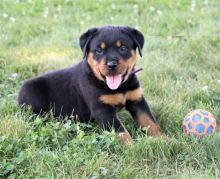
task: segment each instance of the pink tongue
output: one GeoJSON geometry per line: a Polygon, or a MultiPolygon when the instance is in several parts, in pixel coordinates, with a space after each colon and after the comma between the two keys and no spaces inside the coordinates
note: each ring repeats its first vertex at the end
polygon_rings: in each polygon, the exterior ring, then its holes
{"type": "Polygon", "coordinates": [[[106,76],[106,79],[108,87],[113,90],[117,89],[121,83],[122,79],[122,75],[108,75],[110,76],[106,76]]]}

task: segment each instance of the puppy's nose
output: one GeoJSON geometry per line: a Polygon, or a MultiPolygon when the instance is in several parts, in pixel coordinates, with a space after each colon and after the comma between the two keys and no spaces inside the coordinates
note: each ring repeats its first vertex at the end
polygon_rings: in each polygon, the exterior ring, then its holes
{"type": "Polygon", "coordinates": [[[109,61],[107,64],[109,70],[115,70],[116,69],[118,64],[117,61],[109,61]]]}

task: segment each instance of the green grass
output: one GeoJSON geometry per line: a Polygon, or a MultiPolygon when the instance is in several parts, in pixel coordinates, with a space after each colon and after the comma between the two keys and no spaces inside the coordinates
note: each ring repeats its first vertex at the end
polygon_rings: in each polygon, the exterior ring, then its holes
{"type": "Polygon", "coordinates": [[[197,141],[186,137],[182,134],[181,123],[186,114],[195,108],[203,108],[213,113],[216,118],[220,120],[220,1],[216,0],[181,1],[177,0],[115,1],[105,0],[91,1],[77,0],[73,1],[69,0],[19,0],[1,0],[0,5],[0,156],[0,177],[21,178],[37,177],[48,178],[183,178],[220,178],[220,135],[218,131],[214,136],[197,141]],[[120,115],[133,137],[134,141],[131,147],[124,146],[117,141],[114,133],[107,133],[94,124],[81,124],[65,119],[64,122],[53,118],[49,113],[47,117],[37,117],[29,111],[25,112],[20,110],[17,106],[16,98],[23,81],[52,70],[69,66],[80,60],[82,56],[78,43],[79,35],[90,27],[106,25],[106,24],[123,25],[128,25],[138,28],[144,33],[146,42],[143,51],[143,58],[138,60],[137,66],[145,68],[142,72],[138,74],[143,90],[162,129],[168,137],[167,139],[149,137],[134,124],[127,112],[122,111],[120,115]]]}

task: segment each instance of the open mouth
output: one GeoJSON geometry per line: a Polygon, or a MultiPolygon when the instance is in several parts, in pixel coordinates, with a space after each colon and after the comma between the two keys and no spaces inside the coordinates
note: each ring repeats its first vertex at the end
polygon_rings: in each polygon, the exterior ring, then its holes
{"type": "Polygon", "coordinates": [[[116,90],[124,80],[124,79],[128,72],[128,67],[127,69],[123,75],[121,74],[113,74],[105,76],[101,74],[107,85],[111,90],[116,90]]]}

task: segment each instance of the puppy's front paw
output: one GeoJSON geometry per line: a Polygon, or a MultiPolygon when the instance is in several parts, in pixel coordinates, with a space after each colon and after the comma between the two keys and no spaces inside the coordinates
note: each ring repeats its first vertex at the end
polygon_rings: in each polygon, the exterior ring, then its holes
{"type": "Polygon", "coordinates": [[[163,134],[159,125],[157,124],[153,124],[148,126],[147,125],[148,131],[148,133],[152,136],[162,136],[163,134]]]}
{"type": "Polygon", "coordinates": [[[122,132],[118,133],[118,136],[119,140],[123,142],[124,144],[131,145],[132,141],[132,139],[128,131],[126,129],[125,132],[122,132]]]}

